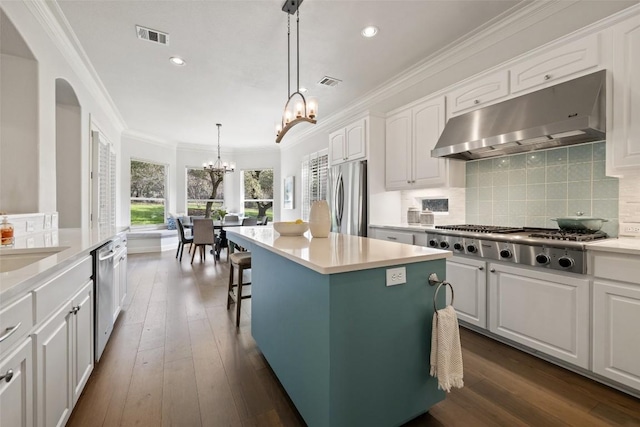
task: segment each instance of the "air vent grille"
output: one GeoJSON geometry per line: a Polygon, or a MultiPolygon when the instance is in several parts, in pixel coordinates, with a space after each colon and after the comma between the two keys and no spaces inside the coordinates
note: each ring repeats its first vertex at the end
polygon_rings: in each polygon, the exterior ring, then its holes
{"type": "Polygon", "coordinates": [[[148,28],[143,27],[136,25],[137,38],[147,41],[164,45],[169,45],[169,34],[148,28]]]}
{"type": "Polygon", "coordinates": [[[318,84],[327,86],[332,87],[336,87],[339,83],[343,82],[339,79],[327,76],[324,76],[318,83],[318,84]]]}

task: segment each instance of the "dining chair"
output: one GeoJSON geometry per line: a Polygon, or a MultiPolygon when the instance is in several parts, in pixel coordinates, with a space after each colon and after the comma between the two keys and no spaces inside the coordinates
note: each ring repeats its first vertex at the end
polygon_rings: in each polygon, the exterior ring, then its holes
{"type": "Polygon", "coordinates": [[[185,244],[189,243],[189,254],[193,248],[193,236],[186,237],[185,234],[184,226],[181,219],[177,217],[176,223],[177,221],[177,226],[179,238],[178,247],[176,255],[177,259],[179,254],[180,263],[182,261],[182,257],[185,244]]]}
{"type": "MultiPolygon", "coordinates": [[[[214,233],[214,225],[212,219],[194,219],[193,224],[193,243],[195,248],[192,254],[191,263],[193,263],[196,251],[199,247],[201,262],[204,262],[206,255],[206,246],[211,245],[215,250],[216,246],[216,237],[214,233]]],[[[217,262],[215,255],[214,256],[214,262],[217,262]]]]}
{"type": "Polygon", "coordinates": [[[267,225],[268,221],[268,217],[266,215],[261,217],[258,220],[258,225],[267,225]]]}
{"type": "Polygon", "coordinates": [[[225,215],[224,220],[226,222],[239,222],[240,220],[238,215],[237,215],[227,214],[229,215],[225,215]]]}
{"type": "Polygon", "coordinates": [[[242,222],[242,226],[254,226],[258,225],[257,218],[245,217],[247,218],[243,218],[242,222]]]}

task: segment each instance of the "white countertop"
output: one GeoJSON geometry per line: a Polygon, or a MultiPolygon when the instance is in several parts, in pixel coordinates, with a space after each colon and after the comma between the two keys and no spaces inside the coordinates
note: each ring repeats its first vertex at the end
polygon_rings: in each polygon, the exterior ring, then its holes
{"type": "Polygon", "coordinates": [[[428,232],[436,227],[433,225],[425,225],[402,223],[397,224],[370,224],[369,227],[378,228],[393,229],[404,230],[414,232],[428,232]]]}
{"type": "Polygon", "coordinates": [[[622,237],[615,239],[607,239],[587,244],[587,250],[596,251],[612,252],[635,255],[640,255],[640,238],[626,237],[622,237]]]}
{"type": "Polygon", "coordinates": [[[451,257],[452,253],[448,251],[343,234],[331,233],[328,238],[313,238],[309,232],[299,237],[291,237],[281,236],[271,227],[239,227],[226,230],[227,236],[232,242],[235,235],[239,235],[259,246],[307,267],[322,274],[332,274],[441,259],[451,257]]]}
{"type": "Polygon", "coordinates": [[[16,247],[0,247],[0,260],[4,255],[6,260],[9,256],[20,255],[34,256],[45,251],[52,251],[58,248],[64,248],[58,252],[53,252],[40,260],[11,271],[0,272],[0,303],[4,305],[8,301],[29,291],[41,283],[42,279],[52,275],[70,265],[75,261],[89,255],[91,251],[97,248],[114,237],[117,233],[127,230],[127,226],[112,229],[99,231],[94,231],[78,229],[59,229],[28,235],[26,239],[16,239],[16,247]]]}

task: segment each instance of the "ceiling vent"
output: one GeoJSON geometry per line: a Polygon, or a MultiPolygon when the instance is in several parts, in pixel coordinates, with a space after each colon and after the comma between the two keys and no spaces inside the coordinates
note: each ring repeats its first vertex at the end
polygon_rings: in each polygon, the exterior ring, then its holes
{"type": "Polygon", "coordinates": [[[168,45],[169,41],[169,34],[148,28],[143,27],[136,25],[136,30],[138,38],[143,40],[164,45],[168,45]]]}
{"type": "Polygon", "coordinates": [[[334,87],[338,85],[338,84],[342,82],[341,80],[331,77],[327,76],[324,76],[318,83],[318,84],[327,86],[332,87],[334,87]]]}

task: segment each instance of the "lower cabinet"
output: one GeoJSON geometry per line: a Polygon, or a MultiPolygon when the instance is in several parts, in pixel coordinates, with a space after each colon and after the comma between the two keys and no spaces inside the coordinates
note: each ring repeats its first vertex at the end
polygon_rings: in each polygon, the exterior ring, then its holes
{"type": "Polygon", "coordinates": [[[82,289],[43,323],[32,336],[35,344],[36,374],[36,422],[39,427],[61,426],[65,424],[77,399],[93,368],[93,283],[89,280],[82,289]]]}
{"type": "Polygon", "coordinates": [[[447,280],[454,286],[454,298],[453,305],[459,319],[469,324],[483,328],[487,327],[486,281],[486,262],[478,260],[455,256],[447,260],[447,280]]]}
{"type": "Polygon", "coordinates": [[[0,426],[32,426],[34,413],[33,408],[33,351],[31,338],[27,337],[12,353],[0,360],[0,426]]]}
{"type": "Polygon", "coordinates": [[[590,288],[589,280],[572,276],[542,272],[489,263],[489,330],[493,333],[580,367],[589,369],[590,329],[589,325],[590,313],[590,288]]]}
{"type": "Polygon", "coordinates": [[[640,284],[634,284],[600,280],[595,280],[593,290],[593,372],[640,391],[640,284]]]}
{"type": "Polygon", "coordinates": [[[414,244],[414,233],[406,231],[393,230],[382,228],[371,228],[372,234],[372,238],[383,240],[391,241],[399,243],[414,244]]]}

